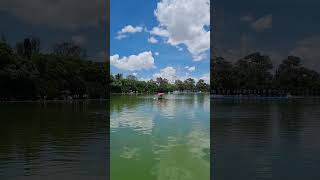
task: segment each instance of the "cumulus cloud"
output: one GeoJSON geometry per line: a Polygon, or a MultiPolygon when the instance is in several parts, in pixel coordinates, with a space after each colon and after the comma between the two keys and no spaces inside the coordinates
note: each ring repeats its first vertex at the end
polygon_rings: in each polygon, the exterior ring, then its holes
{"type": "Polygon", "coordinates": [[[151,36],[153,37],[148,38],[148,42],[153,44],[158,43],[158,41],[155,37],[151,36]]]}
{"type": "Polygon", "coordinates": [[[250,22],[254,21],[254,17],[253,17],[250,15],[245,15],[247,16],[243,16],[239,19],[242,21],[246,22],[250,22]]]}
{"type": "Polygon", "coordinates": [[[143,30],[143,27],[139,26],[133,27],[132,25],[128,25],[124,27],[119,31],[118,30],[118,34],[116,38],[117,39],[121,40],[122,39],[127,37],[129,33],[130,34],[134,34],[140,32],[144,31],[143,30]]]}
{"type": "Polygon", "coordinates": [[[206,73],[202,75],[199,79],[201,79],[205,81],[206,83],[210,84],[210,73],[206,73]]]}
{"type": "Polygon", "coordinates": [[[297,46],[289,53],[292,55],[298,56],[298,57],[302,58],[302,64],[307,66],[308,67],[319,71],[320,69],[320,65],[318,61],[320,58],[320,53],[319,49],[320,43],[320,35],[316,35],[318,36],[314,36],[305,38],[297,43],[297,46]]]}
{"type": "MultiPolygon", "coordinates": [[[[153,77],[154,80],[159,77],[167,79],[170,82],[168,83],[173,83],[177,80],[181,80],[183,81],[189,78],[191,78],[195,80],[196,82],[201,79],[202,79],[207,83],[209,84],[210,82],[210,73],[206,73],[197,78],[197,77],[190,76],[190,74],[189,73],[185,73],[185,75],[177,75],[182,73],[181,72],[179,73],[177,69],[171,66],[168,66],[160,70],[160,72],[154,74],[153,77]]],[[[194,68],[192,67],[190,68],[192,69],[194,68]]],[[[187,67],[189,68],[191,67],[187,67]]]]}
{"type": "Polygon", "coordinates": [[[139,112],[133,111],[129,109],[130,110],[125,111],[121,113],[116,116],[113,116],[113,118],[110,118],[110,127],[112,132],[116,131],[120,128],[128,128],[138,132],[140,132],[144,134],[149,134],[151,133],[154,126],[154,119],[153,115],[147,116],[144,114],[139,112]]]}
{"type": "Polygon", "coordinates": [[[109,56],[107,52],[108,51],[101,51],[97,53],[92,57],[90,57],[90,60],[97,62],[107,62],[109,56]]]}
{"type": "Polygon", "coordinates": [[[196,67],[194,66],[191,67],[187,66],[184,68],[186,69],[190,72],[194,72],[196,69],[196,67]]]}
{"type": "Polygon", "coordinates": [[[150,32],[149,30],[150,34],[155,35],[161,36],[164,37],[169,37],[169,32],[166,30],[158,27],[154,27],[150,32]]]}
{"type": "Polygon", "coordinates": [[[133,27],[132,25],[128,25],[126,26],[119,31],[118,33],[122,34],[129,33],[133,33],[142,32],[143,28],[139,26],[133,27]]]}
{"type": "Polygon", "coordinates": [[[158,56],[159,56],[159,52],[155,52],[155,55],[158,56]]]}
{"type": "Polygon", "coordinates": [[[210,47],[210,32],[205,28],[210,26],[210,1],[208,0],[166,0],[162,0],[157,4],[157,8],[154,13],[156,17],[159,22],[158,26],[153,28],[150,32],[151,34],[160,36],[165,38],[167,43],[173,46],[185,45],[195,61],[199,61],[205,58],[204,54],[210,47]]]}
{"type": "Polygon", "coordinates": [[[162,69],[161,69],[159,73],[155,73],[153,76],[154,80],[155,79],[159,77],[167,79],[170,83],[174,83],[175,81],[176,79],[177,81],[177,70],[174,68],[170,66],[167,67],[162,69]]]}
{"type": "Polygon", "coordinates": [[[86,38],[84,36],[80,35],[74,35],[76,36],[72,36],[72,42],[73,42],[78,45],[82,45],[85,44],[86,40],[86,38]]]}
{"type": "Polygon", "coordinates": [[[273,20],[271,13],[270,15],[267,15],[260,18],[255,21],[251,24],[251,26],[255,31],[260,32],[265,30],[268,29],[272,28],[272,24],[273,20]]]}
{"type": "Polygon", "coordinates": [[[143,52],[137,55],[132,55],[127,57],[125,56],[121,58],[120,57],[118,54],[111,56],[110,57],[110,64],[119,69],[123,70],[132,71],[147,70],[155,68],[154,62],[154,58],[151,51],[145,51],[147,52],[143,52]]]}
{"type": "Polygon", "coordinates": [[[16,0],[2,0],[1,3],[0,10],[14,15],[17,17],[22,19],[27,22],[32,24],[47,25],[52,27],[65,28],[72,29],[82,27],[87,27],[98,26],[100,22],[106,20],[106,14],[105,16],[106,8],[106,2],[103,0],[63,0],[65,1],[57,0],[30,0],[26,1],[16,0]]]}

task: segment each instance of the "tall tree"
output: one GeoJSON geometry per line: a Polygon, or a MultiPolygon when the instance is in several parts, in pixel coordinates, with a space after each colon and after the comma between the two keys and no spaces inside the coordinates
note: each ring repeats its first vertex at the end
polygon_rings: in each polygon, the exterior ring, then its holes
{"type": "Polygon", "coordinates": [[[209,91],[210,86],[206,83],[205,82],[203,79],[200,79],[196,84],[196,88],[198,91],[205,92],[209,91]]]}
{"type": "Polygon", "coordinates": [[[56,44],[53,48],[53,52],[55,55],[68,57],[77,58],[86,58],[86,52],[83,48],[76,44],[72,42],[63,42],[56,44]]]}

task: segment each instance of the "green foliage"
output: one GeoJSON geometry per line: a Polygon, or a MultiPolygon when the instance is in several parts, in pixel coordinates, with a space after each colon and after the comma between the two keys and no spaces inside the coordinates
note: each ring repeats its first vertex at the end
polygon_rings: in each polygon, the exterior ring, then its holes
{"type": "Polygon", "coordinates": [[[211,82],[212,80],[211,92],[218,94],[248,94],[271,95],[285,95],[288,93],[295,95],[302,95],[306,94],[311,95],[316,95],[320,94],[320,74],[312,70],[306,68],[302,66],[300,57],[289,56],[285,59],[282,62],[276,69],[275,73],[272,73],[273,65],[269,57],[258,53],[253,53],[239,60],[233,64],[220,57],[213,57],[211,60],[211,82]]]}
{"type": "Polygon", "coordinates": [[[58,56],[66,57],[81,58],[85,58],[86,56],[86,51],[84,49],[77,45],[72,42],[63,42],[56,44],[53,48],[53,54],[57,55],[58,56]]]}
{"type": "Polygon", "coordinates": [[[207,84],[206,84],[204,80],[200,79],[197,83],[195,87],[196,89],[202,92],[208,92],[210,88],[211,87],[207,84]]]}
{"type": "Polygon", "coordinates": [[[25,38],[24,41],[18,42],[16,44],[16,54],[19,56],[23,57],[27,59],[31,59],[31,56],[36,55],[40,53],[40,39],[38,38],[33,37],[31,38],[25,38]]]}
{"type": "Polygon", "coordinates": [[[0,42],[0,68],[2,68],[11,63],[13,63],[14,57],[13,58],[13,53],[11,47],[4,42],[0,42]]]}
{"type": "MultiPolygon", "coordinates": [[[[107,66],[103,63],[92,62],[82,58],[79,55],[78,51],[74,54],[57,54],[57,52],[42,54],[40,52],[40,40],[34,38],[32,39],[25,39],[23,43],[17,43],[17,51],[15,52],[4,42],[0,42],[0,99],[11,100],[30,100],[43,98],[50,99],[64,99],[69,96],[76,98],[106,98],[108,95],[108,85],[109,71],[107,66]]],[[[73,50],[67,50],[68,47],[64,47],[66,52],[73,52],[73,50]]]]}
{"type": "Polygon", "coordinates": [[[187,91],[192,92],[196,91],[207,92],[209,91],[209,85],[205,83],[205,81],[201,79],[198,82],[196,86],[195,84],[195,80],[191,78],[188,79],[183,82],[180,80],[176,80],[174,84],[168,83],[170,82],[166,79],[160,77],[155,80],[143,81],[139,81],[135,76],[131,75],[124,79],[122,74],[116,74],[115,76],[111,75],[110,80],[110,84],[111,92],[114,93],[149,93],[162,92],[166,92],[181,91],[179,92],[187,91]]]}

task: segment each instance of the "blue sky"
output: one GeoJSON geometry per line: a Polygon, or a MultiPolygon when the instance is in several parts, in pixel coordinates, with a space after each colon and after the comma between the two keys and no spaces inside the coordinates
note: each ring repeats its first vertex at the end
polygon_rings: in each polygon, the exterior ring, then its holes
{"type": "Polygon", "coordinates": [[[110,40],[111,70],[112,74],[121,73],[126,76],[132,74],[136,75],[138,79],[149,80],[158,76],[164,77],[173,82],[176,79],[183,79],[190,77],[197,79],[202,78],[209,82],[209,59],[210,37],[209,39],[210,32],[208,29],[210,17],[209,6],[209,0],[191,0],[183,6],[182,0],[167,0],[155,1],[137,0],[133,1],[117,0],[111,0],[110,31],[110,40]],[[194,18],[196,14],[200,14],[198,19],[194,18]],[[196,30],[189,28],[194,26],[196,30]],[[203,13],[198,13],[200,9],[203,13]],[[156,15],[155,11],[159,12],[156,15]]]}

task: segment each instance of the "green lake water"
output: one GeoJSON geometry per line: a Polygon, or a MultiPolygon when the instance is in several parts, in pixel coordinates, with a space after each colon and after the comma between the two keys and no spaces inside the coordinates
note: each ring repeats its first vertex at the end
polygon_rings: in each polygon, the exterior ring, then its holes
{"type": "Polygon", "coordinates": [[[106,180],[108,171],[108,127],[108,118],[109,102],[105,101],[86,101],[84,102],[49,102],[44,104],[36,102],[10,103],[0,103],[0,119],[1,123],[0,130],[0,180],[102,180],[106,180]]]}
{"type": "Polygon", "coordinates": [[[320,99],[305,98],[307,99],[240,99],[211,100],[211,112],[213,128],[211,132],[213,138],[212,143],[213,152],[212,157],[212,178],[216,180],[316,180],[320,179],[320,174],[319,170],[320,164],[320,99]]]}
{"type": "Polygon", "coordinates": [[[154,96],[114,96],[111,100],[110,121],[111,169],[111,180],[210,180],[210,98],[206,95],[167,95],[165,99],[159,100],[154,99],[154,96]]]}

